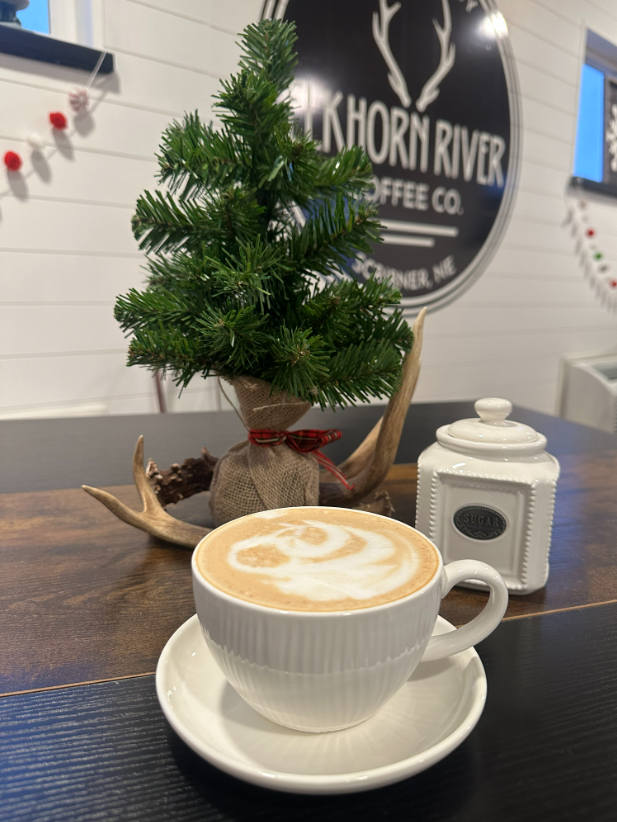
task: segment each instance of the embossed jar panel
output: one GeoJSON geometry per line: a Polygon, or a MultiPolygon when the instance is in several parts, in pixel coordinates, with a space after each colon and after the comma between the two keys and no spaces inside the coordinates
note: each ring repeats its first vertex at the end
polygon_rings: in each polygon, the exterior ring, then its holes
{"type": "MultiPolygon", "coordinates": [[[[546,439],[531,428],[508,420],[511,404],[506,400],[487,398],[475,403],[479,419],[461,420],[437,430],[437,441],[422,453],[418,462],[418,494],[416,527],[434,541],[442,553],[445,562],[470,558],[486,562],[499,570],[511,593],[530,593],[546,584],[556,483],[559,473],[558,461],[545,451],[546,439]]],[[[466,587],[485,588],[484,584],[471,580],[464,583],[466,587]]]]}

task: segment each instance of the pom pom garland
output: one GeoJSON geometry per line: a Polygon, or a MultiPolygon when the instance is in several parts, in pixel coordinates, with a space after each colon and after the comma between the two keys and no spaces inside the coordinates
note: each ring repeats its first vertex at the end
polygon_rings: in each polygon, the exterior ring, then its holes
{"type": "Polygon", "coordinates": [[[87,89],[77,87],[70,92],[68,96],[70,106],[74,112],[79,113],[87,111],[89,107],[89,95],[87,89]]]}
{"type": "Polygon", "coordinates": [[[602,303],[614,311],[617,310],[617,277],[611,271],[611,266],[605,259],[605,254],[598,248],[596,241],[597,229],[588,226],[589,216],[587,208],[588,204],[586,200],[579,197],[575,203],[569,203],[565,225],[569,226],[571,235],[575,244],[575,252],[584,273],[602,303]]]}
{"type": "Polygon", "coordinates": [[[42,137],[37,133],[31,133],[27,139],[29,146],[35,151],[41,151],[44,147],[44,141],[42,137]]]}
{"type": "Polygon", "coordinates": [[[65,115],[61,112],[53,112],[49,114],[49,120],[54,129],[61,130],[65,130],[68,125],[68,121],[65,115]]]}
{"type": "MultiPolygon", "coordinates": [[[[76,87],[68,93],[68,102],[72,110],[77,114],[88,110],[90,103],[89,90],[100,70],[107,53],[103,50],[96,65],[84,87],[76,87]]],[[[32,132],[25,138],[32,151],[33,161],[40,160],[45,150],[45,139],[38,133],[32,132]]],[[[21,170],[23,163],[22,157],[17,152],[7,151],[3,157],[4,164],[9,171],[15,172],[21,170]]],[[[66,115],[59,111],[49,112],[48,119],[54,130],[63,131],[68,128],[69,122],[66,115]]],[[[0,193],[0,199],[4,196],[0,193]]],[[[56,149],[52,148],[52,153],[56,149]]]]}
{"type": "Polygon", "coordinates": [[[4,156],[4,162],[7,169],[14,172],[19,171],[22,165],[22,160],[21,156],[17,153],[13,151],[7,151],[4,156]]]}

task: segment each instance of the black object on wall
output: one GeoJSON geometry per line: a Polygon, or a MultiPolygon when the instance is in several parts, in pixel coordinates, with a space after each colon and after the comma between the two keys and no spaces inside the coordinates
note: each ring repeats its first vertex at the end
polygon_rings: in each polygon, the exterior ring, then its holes
{"type": "MultiPolygon", "coordinates": [[[[0,53],[9,54],[25,58],[79,69],[90,72],[94,70],[102,52],[89,47],[56,39],[51,37],[15,27],[0,25],[0,53]]],[[[114,70],[114,56],[107,52],[98,71],[102,74],[111,74],[114,70]]]]}
{"type": "Polygon", "coordinates": [[[518,168],[519,144],[518,86],[505,20],[490,0],[336,0],[266,0],[262,14],[296,21],[299,59],[294,95],[300,123],[321,143],[324,153],[332,155],[346,145],[359,144],[366,148],[374,168],[374,194],[384,226],[383,243],[354,266],[361,282],[373,274],[379,279],[389,278],[402,292],[402,304],[413,314],[423,305],[436,307],[452,301],[483,271],[498,246],[509,218],[518,168]]]}

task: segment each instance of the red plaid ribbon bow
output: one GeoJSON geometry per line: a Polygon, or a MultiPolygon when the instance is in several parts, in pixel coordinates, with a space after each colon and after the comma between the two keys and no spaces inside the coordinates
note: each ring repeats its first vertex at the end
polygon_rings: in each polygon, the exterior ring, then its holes
{"type": "Polygon", "coordinates": [[[355,487],[347,482],[346,477],[332,461],[318,449],[341,438],[342,434],[338,429],[323,430],[311,429],[292,431],[257,430],[250,429],[248,435],[248,439],[252,444],[263,447],[273,447],[284,443],[293,450],[300,453],[311,453],[320,465],[332,474],[349,490],[355,487]]]}

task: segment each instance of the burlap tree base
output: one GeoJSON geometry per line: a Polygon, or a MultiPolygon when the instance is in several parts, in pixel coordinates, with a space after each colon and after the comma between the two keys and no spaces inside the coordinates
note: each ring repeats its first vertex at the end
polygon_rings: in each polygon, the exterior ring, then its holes
{"type": "MultiPolygon", "coordinates": [[[[210,506],[216,527],[244,515],[270,509],[319,504],[319,466],[313,455],[298,453],[283,443],[272,447],[263,447],[245,440],[233,446],[217,463],[211,483],[210,506]]],[[[271,393],[271,384],[259,379],[243,376],[230,381],[237,393],[242,419],[248,430],[286,431],[310,409],[310,404],[281,392],[271,393]]]]}

